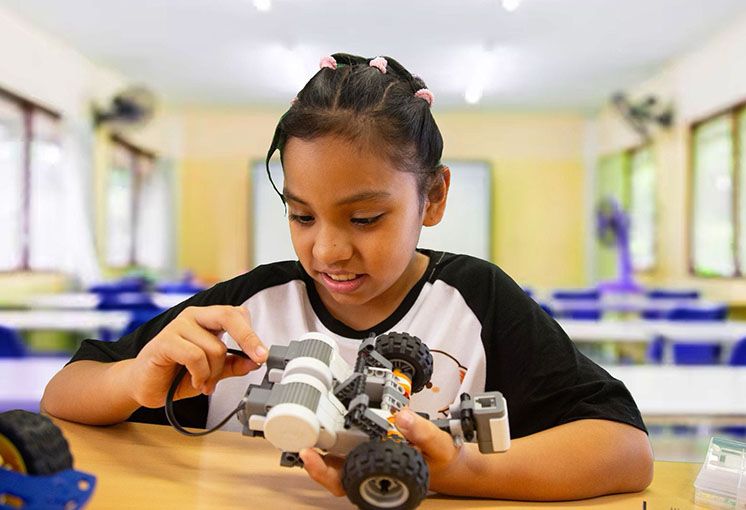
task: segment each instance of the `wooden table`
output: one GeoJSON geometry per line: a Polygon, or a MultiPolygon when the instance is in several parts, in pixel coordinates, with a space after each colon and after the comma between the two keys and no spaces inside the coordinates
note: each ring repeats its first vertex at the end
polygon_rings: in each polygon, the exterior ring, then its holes
{"type": "MultiPolygon", "coordinates": [[[[233,432],[219,432],[200,438],[184,437],[169,427],[140,424],[122,424],[111,427],[91,427],[56,420],[70,443],[77,469],[93,474],[97,477],[97,487],[87,509],[125,509],[140,508],[213,509],[348,509],[353,507],[346,498],[333,497],[315,483],[299,468],[283,468],[279,466],[279,452],[264,440],[245,437],[233,432]]],[[[644,500],[650,510],[688,509],[693,507],[693,482],[701,466],[687,463],[656,462],[654,483],[643,493],[608,496],[589,500],[559,503],[528,503],[458,498],[432,495],[423,502],[421,509],[476,509],[495,508],[518,509],[572,508],[642,510],[644,500]]]]}

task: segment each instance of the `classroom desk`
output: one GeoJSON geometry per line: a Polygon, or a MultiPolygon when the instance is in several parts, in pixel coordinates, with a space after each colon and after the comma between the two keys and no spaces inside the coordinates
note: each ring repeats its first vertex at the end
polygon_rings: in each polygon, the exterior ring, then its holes
{"type": "Polygon", "coordinates": [[[746,422],[746,393],[741,390],[746,387],[746,367],[714,366],[693,366],[643,365],[641,366],[603,366],[614,377],[623,381],[635,400],[641,412],[646,419],[658,417],[707,417],[716,421],[731,421],[742,424],[746,422]]]}
{"type": "Polygon", "coordinates": [[[18,408],[30,409],[36,407],[42,396],[47,383],[68,361],[69,357],[27,357],[23,358],[0,358],[0,411],[18,408]]]}
{"type": "Polygon", "coordinates": [[[85,331],[93,331],[101,329],[106,329],[114,331],[120,331],[129,323],[131,314],[127,312],[116,311],[76,310],[18,310],[14,311],[0,310],[0,325],[19,330],[85,331]]]}
{"type": "Polygon", "coordinates": [[[681,299],[677,298],[651,299],[643,295],[610,294],[602,296],[599,300],[577,299],[538,299],[538,302],[545,304],[554,311],[561,312],[571,310],[600,310],[604,312],[635,313],[640,313],[646,310],[653,310],[664,312],[680,307],[693,306],[715,306],[722,303],[698,299],[681,299]]]}
{"type": "MultiPolygon", "coordinates": [[[[234,432],[219,432],[200,438],[185,437],[165,425],[123,424],[110,427],[91,427],[55,420],[69,441],[76,468],[97,476],[97,486],[87,509],[175,508],[208,510],[213,509],[353,509],[348,499],[331,496],[298,468],[279,467],[279,452],[265,440],[246,437],[234,432]]],[[[493,508],[516,509],[581,508],[632,510],[642,509],[644,500],[650,510],[693,507],[693,482],[701,465],[690,463],[656,462],[654,482],[642,493],[609,496],[581,501],[558,503],[530,503],[458,498],[433,495],[422,502],[421,509],[476,509],[493,508]]]]}
{"type": "Polygon", "coordinates": [[[694,321],[636,320],[602,320],[598,321],[558,319],[558,323],[574,342],[584,342],[610,341],[619,342],[647,342],[658,336],[662,336],[680,341],[709,341],[725,343],[733,343],[746,336],[746,321],[714,321],[710,322],[694,321]]]}
{"type": "MultiPolygon", "coordinates": [[[[101,299],[99,295],[92,293],[81,292],[79,293],[67,293],[45,294],[35,295],[27,299],[24,304],[29,308],[36,309],[81,310],[95,310],[101,299]]],[[[150,295],[154,304],[160,308],[166,309],[174,306],[184,301],[194,294],[172,293],[151,293],[150,295]]]]}

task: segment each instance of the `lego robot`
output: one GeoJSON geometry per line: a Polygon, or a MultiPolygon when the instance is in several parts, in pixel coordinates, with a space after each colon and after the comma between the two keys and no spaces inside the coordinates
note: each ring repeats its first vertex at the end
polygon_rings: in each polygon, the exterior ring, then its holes
{"type": "Polygon", "coordinates": [[[61,432],[48,417],[23,410],[13,410],[0,413],[0,509],[30,509],[61,510],[83,508],[91,496],[97,479],[90,474],[74,470],[72,456],[67,442],[61,432]]]}
{"type": "MultiPolygon", "coordinates": [[[[336,341],[320,333],[309,333],[285,346],[274,345],[270,348],[266,373],[261,384],[249,386],[237,412],[245,435],[264,437],[282,451],[281,464],[285,466],[303,465],[297,453],[302,449],[315,447],[331,454],[345,457],[341,480],[350,500],[364,510],[390,509],[409,509],[417,507],[427,494],[429,479],[428,467],[421,453],[407,442],[394,425],[394,413],[408,405],[410,395],[424,388],[432,376],[433,360],[427,346],[416,337],[403,333],[390,333],[362,341],[354,368],[341,359],[336,341]]],[[[503,452],[510,447],[510,439],[506,402],[498,391],[473,396],[463,393],[459,402],[451,406],[449,418],[431,420],[441,429],[451,434],[457,444],[476,441],[481,453],[503,452]]]]}

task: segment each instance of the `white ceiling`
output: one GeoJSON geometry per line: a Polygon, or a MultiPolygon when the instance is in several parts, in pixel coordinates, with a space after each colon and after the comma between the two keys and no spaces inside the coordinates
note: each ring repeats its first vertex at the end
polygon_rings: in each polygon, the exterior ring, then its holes
{"type": "Polygon", "coordinates": [[[615,91],[647,78],[670,59],[700,45],[746,11],[745,0],[525,0],[513,14],[505,11],[498,0],[273,0],[270,12],[258,12],[251,0],[0,0],[0,8],[5,8],[73,45],[94,61],[115,68],[135,82],[148,84],[167,102],[232,105],[285,104],[315,71],[321,55],[342,51],[366,55],[391,55],[426,80],[440,106],[465,106],[464,93],[470,87],[485,89],[479,106],[515,109],[596,109],[615,91]]]}

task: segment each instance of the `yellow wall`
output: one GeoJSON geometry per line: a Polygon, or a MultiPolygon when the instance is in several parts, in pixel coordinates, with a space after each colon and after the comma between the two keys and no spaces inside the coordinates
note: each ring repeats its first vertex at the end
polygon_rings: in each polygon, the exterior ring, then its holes
{"type": "Polygon", "coordinates": [[[496,112],[436,112],[436,118],[444,138],[444,158],[487,159],[493,166],[493,260],[522,284],[540,287],[585,285],[584,221],[584,172],[582,158],[584,119],[578,115],[548,114],[503,114],[496,112]]]}
{"type": "Polygon", "coordinates": [[[179,219],[179,266],[193,270],[198,277],[206,281],[223,280],[250,269],[251,237],[249,216],[251,191],[250,165],[252,161],[264,158],[281,111],[200,109],[194,108],[183,111],[183,150],[181,166],[181,203],[179,219]]]}
{"type": "MultiPolygon", "coordinates": [[[[582,157],[584,118],[572,115],[505,114],[485,112],[435,112],[445,140],[444,159],[484,159],[492,164],[494,173],[493,220],[494,230],[493,259],[523,284],[543,287],[584,284],[584,233],[583,200],[584,187],[582,157]]],[[[184,148],[181,189],[182,195],[180,265],[191,268],[202,278],[210,280],[224,279],[250,268],[250,185],[249,162],[264,159],[276,123],[282,110],[243,110],[189,109],[183,116],[184,148]]]]}

